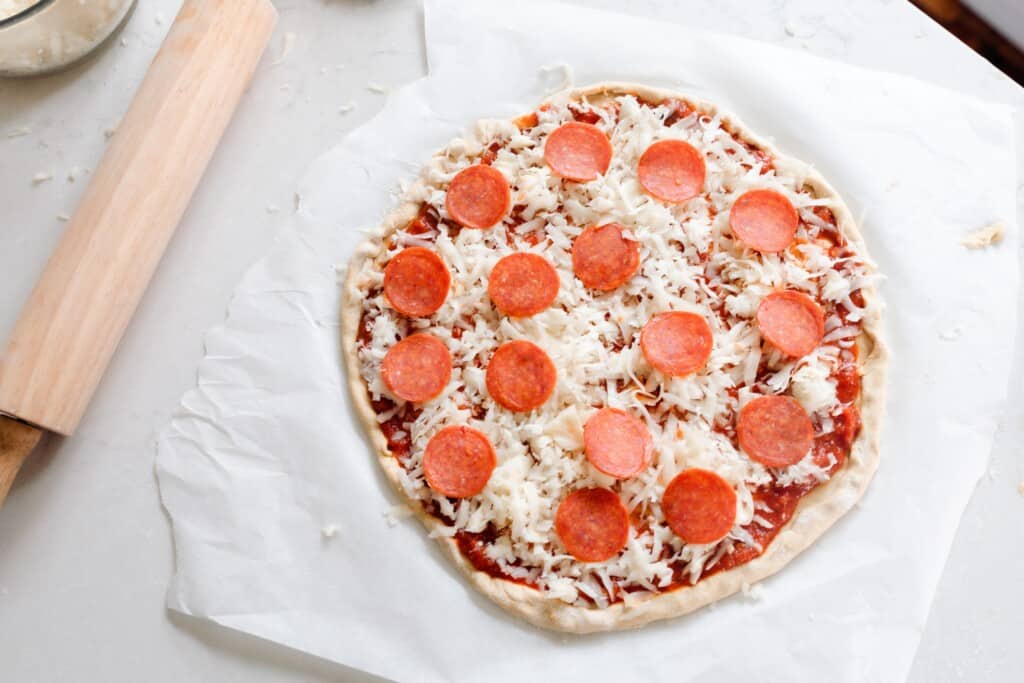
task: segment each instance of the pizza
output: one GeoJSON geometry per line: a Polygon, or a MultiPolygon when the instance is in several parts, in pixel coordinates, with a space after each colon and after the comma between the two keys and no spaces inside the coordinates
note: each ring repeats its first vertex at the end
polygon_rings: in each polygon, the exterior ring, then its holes
{"type": "Polygon", "coordinates": [[[516,120],[486,120],[436,154],[402,195],[399,207],[356,249],[344,285],[342,330],[351,394],[384,473],[473,586],[504,608],[542,627],[578,633],[632,627],[692,611],[748,587],[782,568],[852,507],[864,492],[878,464],[886,355],[880,336],[881,308],[874,286],[877,275],[849,210],[831,186],[810,166],[784,154],[717,107],[684,95],[636,85],[604,84],[559,94],[516,120]]]}

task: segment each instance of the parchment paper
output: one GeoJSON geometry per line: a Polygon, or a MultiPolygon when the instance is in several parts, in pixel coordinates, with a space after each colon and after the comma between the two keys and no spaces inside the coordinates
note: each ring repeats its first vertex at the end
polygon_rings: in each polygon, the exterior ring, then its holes
{"type": "Polygon", "coordinates": [[[394,679],[413,681],[580,680],[761,680],[894,681],[906,677],[958,519],[988,459],[996,419],[1005,396],[1014,332],[1017,288],[1014,143],[1011,111],[897,76],[870,72],[739,39],[686,31],[684,27],[552,4],[499,12],[506,4],[427,1],[425,17],[430,76],[393,93],[382,113],[315,162],[300,186],[301,208],[285,225],[275,249],[246,274],[234,295],[225,324],[210,331],[196,386],[159,438],[157,468],[161,493],[172,522],[178,562],[167,599],[171,608],[394,679]],[[390,520],[387,513],[398,501],[379,472],[344,391],[337,318],[341,298],[335,268],[392,206],[398,181],[411,178],[433,152],[480,117],[508,117],[531,110],[566,73],[569,66],[577,84],[614,79],[669,86],[715,100],[789,152],[816,164],[859,214],[869,249],[887,278],[882,287],[892,360],[881,469],[862,504],[754,596],[737,596],[693,615],[633,632],[580,637],[546,633],[508,617],[464,583],[414,519],[390,520]],[[999,247],[970,252],[958,243],[967,231],[999,219],[1008,224],[1009,236],[999,247]]]}

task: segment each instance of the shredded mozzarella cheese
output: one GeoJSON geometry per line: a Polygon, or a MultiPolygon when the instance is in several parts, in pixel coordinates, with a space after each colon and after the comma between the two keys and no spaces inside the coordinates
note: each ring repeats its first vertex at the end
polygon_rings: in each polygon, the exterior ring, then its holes
{"type": "MultiPolygon", "coordinates": [[[[437,229],[414,236],[399,230],[381,257],[365,266],[362,274],[369,339],[358,351],[362,376],[374,401],[388,396],[379,371],[385,352],[412,331],[427,331],[446,342],[453,356],[452,379],[440,397],[421,406],[408,425],[412,448],[403,462],[402,485],[409,496],[432,504],[450,524],[438,533],[500,531],[485,553],[506,572],[567,603],[608,604],[611,595],[630,600],[635,592],[656,591],[673,583],[673,567],[684,566],[691,583],[739,544],[758,547],[746,526],[773,527],[759,512],[753,493],[760,486],[825,481],[828,473],[808,455],[797,464],[774,473],[740,452],[729,429],[741,405],[754,395],[790,392],[831,431],[831,414],[840,409],[833,374],[843,360],[837,342],[857,336],[863,309],[849,298],[868,278],[866,264],[858,257],[833,255],[824,233],[837,228],[813,212],[831,201],[814,196],[805,186],[805,168],[791,163],[778,170],[733,136],[718,117],[693,112],[667,126],[671,105],[649,106],[629,95],[595,106],[573,102],[574,109],[598,114],[597,126],[609,135],[614,152],[607,174],[589,183],[565,182],[553,174],[542,157],[546,136],[574,116],[566,100],[537,112],[538,124],[522,131],[509,121],[484,121],[466,138],[454,140],[403,198],[422,203],[441,219],[437,229]],[[624,551],[606,563],[579,563],[560,546],[552,522],[559,503],[569,491],[586,486],[616,487],[629,509],[647,523],[633,528],[624,551]],[[689,466],[713,469],[737,489],[737,523],[725,541],[705,546],[684,544],[667,526],[659,504],[666,484],[689,466]],[[464,424],[482,430],[493,443],[500,461],[482,494],[454,502],[429,490],[422,474],[422,453],[429,439],[443,426],[464,424]],[[781,288],[804,291],[826,304],[846,307],[848,323],[830,313],[824,346],[796,362],[763,345],[754,318],[761,297],[781,288]],[[651,466],[633,479],[618,482],[590,467],[582,451],[582,425],[593,409],[606,405],[624,409],[647,421],[657,452],[651,466]],[[513,339],[529,339],[547,351],[558,370],[557,387],[546,404],[529,415],[510,412],[489,399],[484,380],[486,362],[500,344],[513,339]],[[398,250],[417,244],[435,249],[452,271],[452,290],[445,304],[431,318],[407,320],[394,313],[381,294],[383,264],[398,250]],[[639,331],[648,318],[667,310],[693,311],[706,317],[714,333],[714,347],[705,369],[685,378],[667,378],[649,368],[639,347],[639,331]],[[496,142],[500,146],[492,165],[511,182],[514,210],[503,224],[489,230],[457,230],[447,213],[444,194],[450,180],[496,142]],[[555,266],[562,281],[555,305],[531,318],[512,319],[501,316],[486,297],[488,272],[501,257],[520,251],[539,253],[555,266]],[[615,221],[641,244],[641,270],[616,292],[600,293],[586,289],[572,273],[571,244],[586,226],[615,221]],[[753,188],[771,188],[788,197],[803,218],[793,247],[781,254],[758,254],[735,241],[728,226],[728,211],[737,196],[753,188]],[[635,176],[638,159],[653,141],[683,139],[703,151],[707,164],[706,193],[680,205],[667,205],[645,194],[635,176]]],[[[402,403],[377,416],[382,423],[401,413],[402,403]]]]}

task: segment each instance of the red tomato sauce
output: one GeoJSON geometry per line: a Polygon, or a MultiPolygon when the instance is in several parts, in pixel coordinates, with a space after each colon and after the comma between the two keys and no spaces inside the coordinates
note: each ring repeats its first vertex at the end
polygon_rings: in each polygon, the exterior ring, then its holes
{"type": "Polygon", "coordinates": [[[593,111],[584,111],[575,106],[570,104],[569,109],[575,121],[590,124],[597,124],[601,119],[600,115],[593,111]]]}
{"type": "Polygon", "coordinates": [[[406,232],[413,235],[422,234],[436,230],[439,220],[437,214],[425,204],[420,210],[416,218],[406,226],[406,232]]]}
{"type": "Polygon", "coordinates": [[[486,547],[494,543],[500,534],[489,525],[483,532],[476,532],[460,531],[456,533],[455,539],[460,551],[473,566],[477,570],[490,576],[527,586],[537,588],[536,584],[521,578],[511,576],[505,572],[501,566],[486,553],[486,547]]]}
{"type": "MultiPolygon", "coordinates": [[[[388,450],[401,464],[411,451],[412,443],[410,427],[421,411],[410,404],[406,405],[386,421],[378,423],[387,443],[388,450]]],[[[357,342],[362,349],[369,345],[371,340],[371,325],[364,312],[361,318],[357,342]]],[[[393,411],[398,404],[385,396],[375,400],[371,399],[371,405],[375,415],[380,415],[393,411]]]]}
{"type": "MultiPolygon", "coordinates": [[[[795,513],[802,498],[820,485],[816,481],[782,487],[761,487],[753,493],[757,515],[772,525],[769,529],[755,521],[743,527],[761,548],[738,543],[730,553],[725,554],[713,567],[705,569],[701,575],[701,579],[743,564],[761,555],[795,513]]],[[[838,431],[816,437],[811,456],[816,464],[826,467],[832,457],[836,462],[826,469],[830,476],[843,466],[860,425],[856,407],[849,405],[837,419],[845,418],[851,426],[850,430],[838,431]]],[[[681,584],[672,583],[674,588],[690,584],[686,577],[681,584]]]]}

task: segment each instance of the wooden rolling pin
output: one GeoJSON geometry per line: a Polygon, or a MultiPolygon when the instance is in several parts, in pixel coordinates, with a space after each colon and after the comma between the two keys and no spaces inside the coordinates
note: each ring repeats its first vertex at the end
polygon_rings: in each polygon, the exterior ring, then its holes
{"type": "Polygon", "coordinates": [[[0,506],[23,462],[45,431],[69,436],[77,426],[112,355],[264,51],[278,16],[269,0],[186,0],[144,79],[81,200],[59,244],[18,319],[0,365],[0,506]]]}

